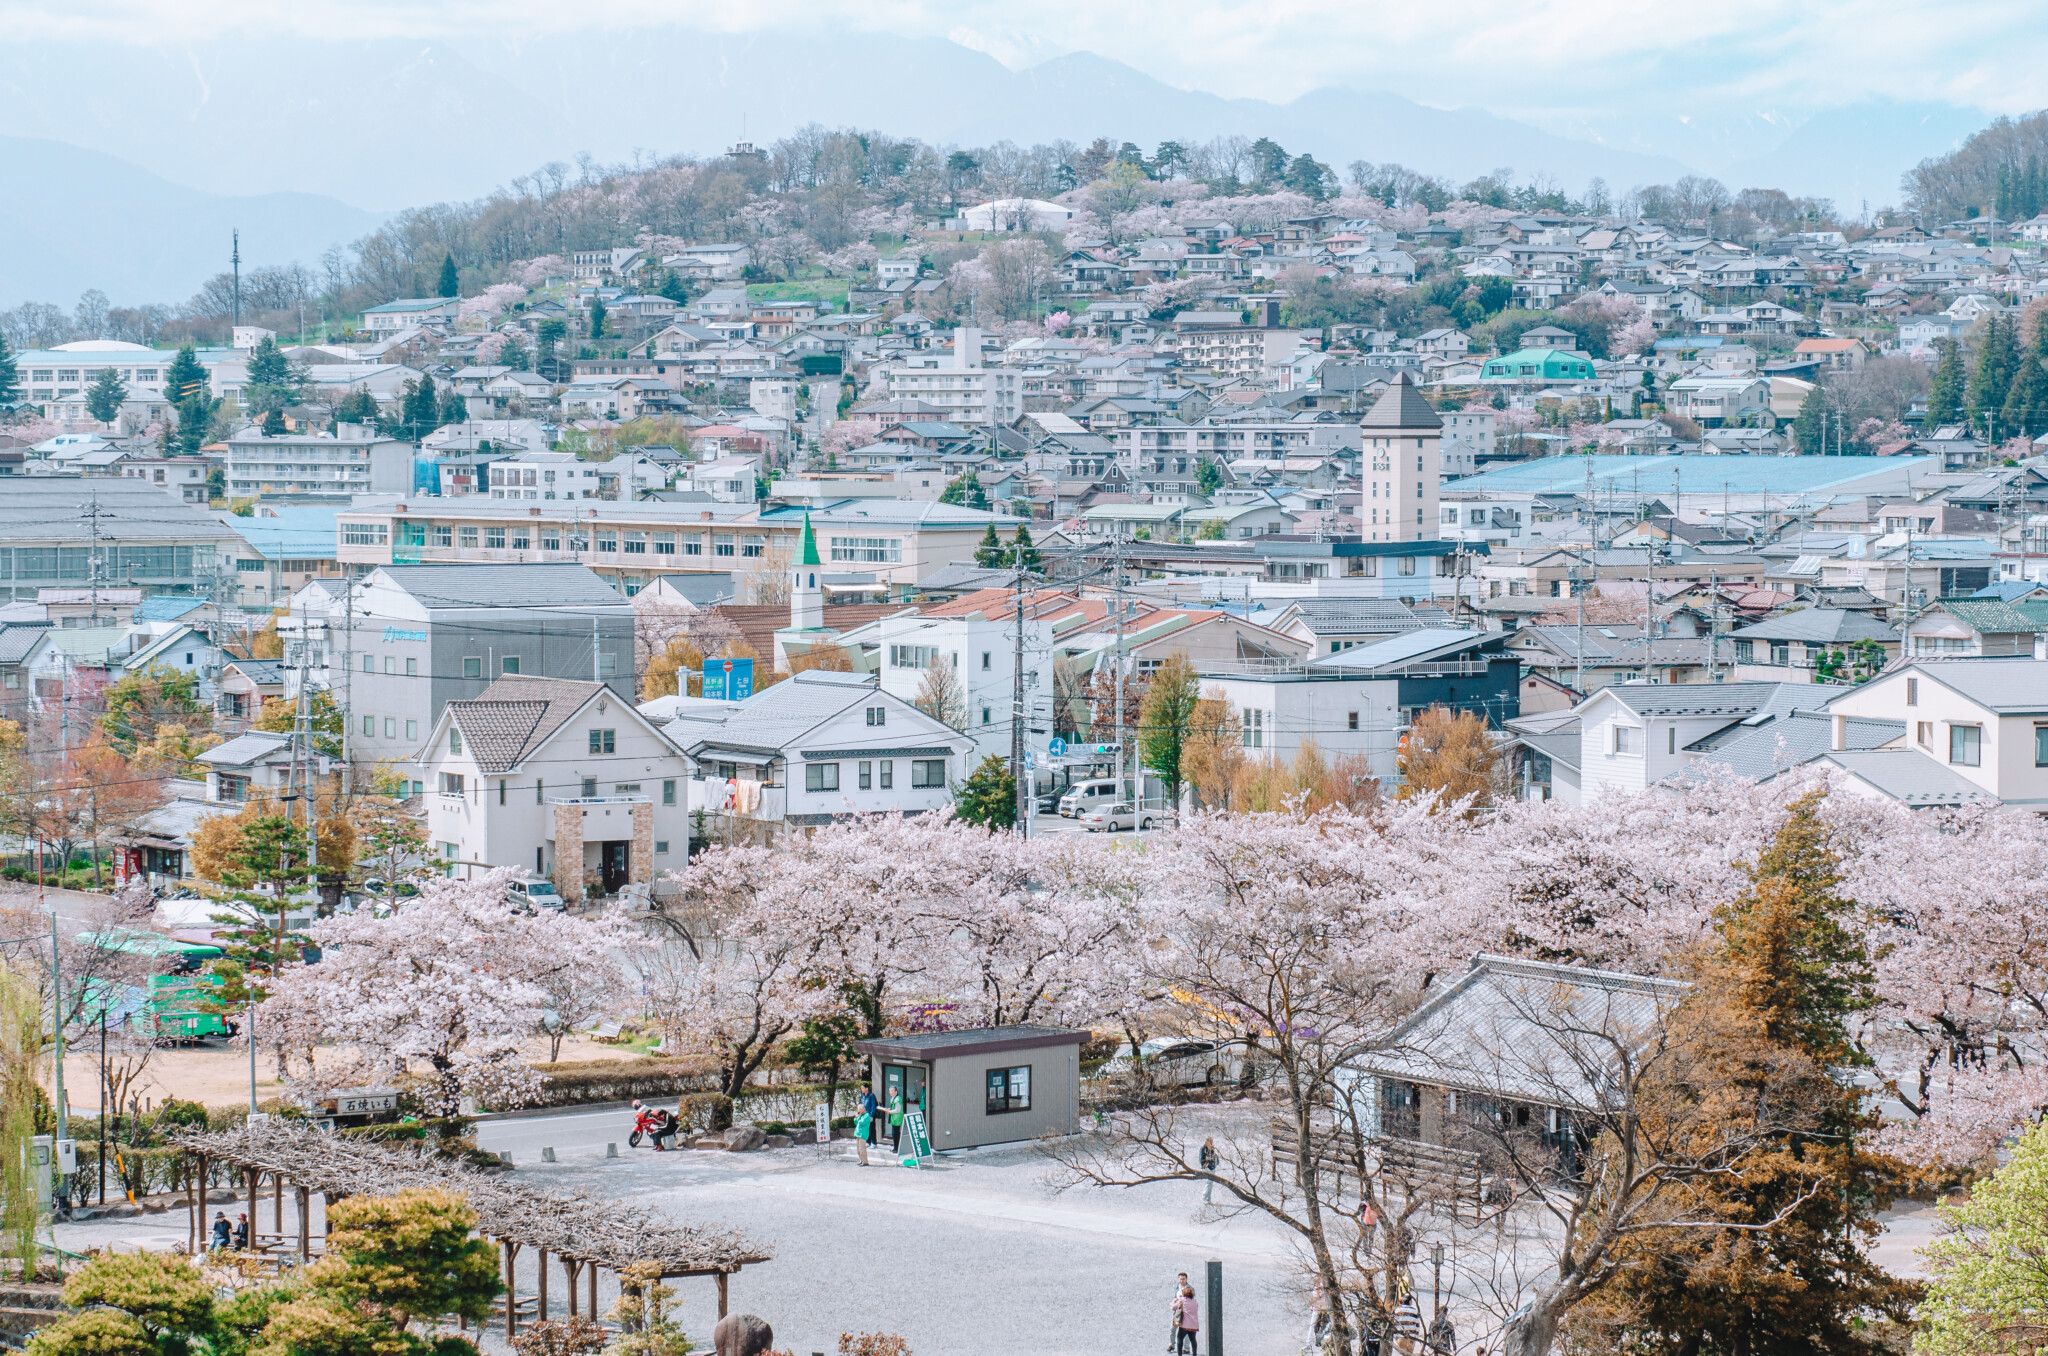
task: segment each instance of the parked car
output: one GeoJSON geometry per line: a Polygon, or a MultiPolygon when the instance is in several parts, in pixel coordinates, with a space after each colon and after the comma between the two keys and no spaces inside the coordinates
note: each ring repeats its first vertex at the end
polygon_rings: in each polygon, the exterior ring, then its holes
{"type": "Polygon", "coordinates": [[[1058,806],[1058,813],[1064,817],[1077,818],[1090,806],[1114,801],[1119,793],[1118,782],[1113,779],[1097,779],[1076,784],[1061,797],[1058,806]]]}
{"type": "Polygon", "coordinates": [[[513,878],[507,885],[507,902],[516,908],[523,907],[530,910],[547,909],[565,912],[566,906],[552,881],[546,878],[527,873],[513,878]]]}
{"type": "Polygon", "coordinates": [[[1146,1041],[1138,1048],[1143,1058],[1134,1058],[1131,1045],[1124,1043],[1103,1067],[1101,1073],[1108,1076],[1128,1076],[1142,1068],[1154,1083],[1175,1086],[1200,1086],[1231,1082],[1239,1079],[1243,1066],[1242,1048],[1236,1044],[1175,1037],[1158,1037],[1146,1041]]]}

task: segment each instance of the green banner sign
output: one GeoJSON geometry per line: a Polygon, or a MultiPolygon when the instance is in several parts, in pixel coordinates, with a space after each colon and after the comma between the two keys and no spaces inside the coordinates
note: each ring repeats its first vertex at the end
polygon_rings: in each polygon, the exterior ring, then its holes
{"type": "Polygon", "coordinates": [[[932,1147],[928,1135],[925,1113],[921,1108],[914,1107],[907,1110],[905,1117],[905,1126],[909,1133],[911,1155],[920,1160],[933,1154],[932,1147]]]}

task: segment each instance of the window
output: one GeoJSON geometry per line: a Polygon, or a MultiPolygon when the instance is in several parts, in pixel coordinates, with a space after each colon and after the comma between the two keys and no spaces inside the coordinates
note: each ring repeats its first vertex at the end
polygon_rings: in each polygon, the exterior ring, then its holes
{"type": "Polygon", "coordinates": [[[387,739],[397,739],[397,719],[392,717],[385,717],[383,736],[387,739]]]}
{"type": "Polygon", "coordinates": [[[1915,724],[1915,742],[1922,746],[1930,746],[1932,739],[1932,722],[1920,721],[1915,724]]]}
{"type": "Polygon", "coordinates": [[[379,523],[343,523],[342,528],[342,541],[343,545],[381,546],[387,544],[387,525],[379,523]]]}
{"type": "Polygon", "coordinates": [[[873,706],[866,708],[866,724],[871,727],[884,726],[886,722],[886,706],[873,706]]]}
{"type": "Polygon", "coordinates": [[[553,528],[543,528],[541,535],[541,549],[545,551],[559,551],[561,547],[559,531],[553,528]]]}
{"type": "Polygon", "coordinates": [[[864,791],[872,789],[872,763],[868,761],[860,761],[858,765],[858,788],[864,791]]]}
{"type": "Polygon", "coordinates": [[[535,788],[536,804],[543,804],[545,799],[544,794],[544,781],[537,778],[535,788]]]}
{"type": "Polygon", "coordinates": [[[2035,730],[2035,759],[2037,767],[2048,767],[2048,725],[2036,725],[2035,730]]]}
{"type": "Polygon", "coordinates": [[[464,794],[464,775],[459,773],[443,772],[440,775],[440,790],[442,794],[460,796],[464,794]]]}
{"type": "Polygon", "coordinates": [[[449,751],[451,755],[460,755],[463,751],[462,733],[459,726],[451,725],[449,737],[449,751]]]}
{"type": "Polygon", "coordinates": [[[1975,767],[1981,764],[1981,747],[1982,727],[1977,725],[1951,725],[1949,762],[1954,765],[1975,767]]]}
{"type": "Polygon", "coordinates": [[[839,787],[839,765],[835,763],[808,763],[805,769],[805,788],[807,792],[821,792],[838,791],[839,787]]]}
{"type": "Polygon", "coordinates": [[[499,525],[485,529],[485,546],[489,549],[504,549],[506,545],[506,538],[505,529],[499,525]]]}
{"type": "Polygon", "coordinates": [[[384,657],[384,663],[383,672],[387,675],[395,675],[397,672],[397,660],[396,656],[388,655],[384,657]]]}
{"type": "Polygon", "coordinates": [[[1667,727],[1667,755],[1675,755],[1677,751],[1676,740],[1676,725],[1667,727]]]}
{"type": "Polygon", "coordinates": [[[1347,728],[1352,731],[1356,731],[1360,728],[1358,711],[1347,712],[1347,728]]]}
{"type": "Polygon", "coordinates": [[[1908,677],[1906,681],[1906,696],[1905,701],[1907,706],[1918,706],[1918,678],[1908,677]]]}
{"type": "Polygon", "coordinates": [[[445,524],[436,524],[433,528],[433,544],[438,547],[447,548],[453,546],[453,529],[451,525],[445,524]]]}
{"type": "Polygon", "coordinates": [[[617,671],[617,655],[609,652],[603,652],[598,655],[597,671],[600,678],[615,676],[617,671]]]}
{"type": "Polygon", "coordinates": [[[530,530],[524,526],[513,528],[511,532],[511,545],[513,549],[523,551],[530,548],[531,540],[530,530]]]}
{"type": "Polygon", "coordinates": [[[643,532],[626,532],[625,537],[625,554],[647,554],[647,534],[643,532]]]}
{"type": "Polygon", "coordinates": [[[1397,568],[1397,573],[1402,576],[1412,576],[1416,574],[1416,557],[1409,556],[1400,558],[1397,568]]]}
{"type": "Polygon", "coordinates": [[[682,554],[690,556],[701,556],[703,552],[703,533],[684,533],[682,537],[682,554]]]}
{"type": "Polygon", "coordinates": [[[498,782],[497,786],[498,794],[498,803],[502,805],[506,804],[507,796],[507,781],[501,778],[498,782]]]}
{"type": "Polygon", "coordinates": [[[367,674],[375,672],[375,656],[368,654],[364,654],[362,661],[362,671],[367,674]]]}
{"type": "Polygon", "coordinates": [[[1780,641],[1772,641],[1770,645],[1770,663],[1774,666],[1788,666],[1790,662],[1790,650],[1788,642],[1780,641]]]}
{"type": "Polygon", "coordinates": [[[667,855],[670,849],[668,840],[655,840],[654,847],[654,851],[656,855],[667,855]]]}
{"type": "Polygon", "coordinates": [[[759,558],[765,554],[766,540],[765,535],[755,534],[746,534],[742,541],[742,556],[759,558]]]}
{"type": "Polygon", "coordinates": [[[516,675],[520,673],[520,660],[518,656],[507,655],[501,658],[501,672],[509,675],[516,675]]]}
{"type": "Polygon", "coordinates": [[[671,807],[677,803],[677,781],[673,779],[667,779],[663,780],[662,803],[671,807]]]}
{"type": "Polygon", "coordinates": [[[463,678],[468,679],[477,679],[481,677],[482,657],[469,656],[463,658],[463,678]]]}
{"type": "Polygon", "coordinates": [[[890,649],[890,667],[921,669],[930,668],[939,655],[935,647],[891,644],[890,649]]]}
{"type": "Polygon", "coordinates": [[[615,752],[615,729],[605,728],[588,730],[588,752],[594,754],[611,754],[615,752]]]}
{"type": "Polygon", "coordinates": [[[374,737],[375,731],[375,716],[365,715],[362,719],[362,733],[364,737],[374,737]]]}
{"type": "Polygon", "coordinates": [[[735,553],[735,541],[734,534],[713,532],[713,553],[717,556],[732,557],[735,553]]]}
{"type": "Polygon", "coordinates": [[[653,535],[654,550],[655,554],[672,555],[676,554],[676,538],[674,533],[665,533],[653,535]]]}
{"type": "Polygon", "coordinates": [[[1735,643],[1735,658],[1738,663],[1748,663],[1753,662],[1754,654],[1754,641],[1747,639],[1737,639],[1735,643]]]}
{"type": "Polygon", "coordinates": [[[829,542],[829,554],[832,562],[878,563],[901,563],[901,539],[870,537],[830,537],[829,542]]]}
{"type": "Polygon", "coordinates": [[[418,676],[418,661],[417,657],[407,657],[405,660],[405,675],[409,677],[418,676]]]}
{"type": "Polygon", "coordinates": [[[1636,727],[1617,724],[1611,727],[1614,753],[1620,755],[1635,755],[1641,751],[1640,730],[1636,727]]]}
{"type": "Polygon", "coordinates": [[[991,671],[992,666],[991,661],[992,657],[991,652],[982,652],[981,657],[981,669],[984,671],[991,671]]]}
{"type": "Polygon", "coordinates": [[[888,790],[893,789],[893,760],[884,760],[879,763],[879,789],[888,790]]]}
{"type": "Polygon", "coordinates": [[[912,789],[934,789],[943,788],[946,784],[946,762],[942,759],[913,760],[911,783],[912,789]]]}
{"type": "Polygon", "coordinates": [[[600,553],[617,553],[618,547],[618,540],[616,532],[608,530],[598,532],[596,539],[596,550],[600,553]]]}
{"type": "Polygon", "coordinates": [[[613,795],[638,795],[641,791],[641,784],[637,782],[619,783],[614,785],[613,795]]]}
{"type": "Polygon", "coordinates": [[[478,544],[478,528],[471,526],[464,526],[459,529],[459,546],[466,548],[475,548],[478,544]]]}
{"type": "Polygon", "coordinates": [[[405,723],[406,737],[409,741],[418,740],[418,721],[416,720],[408,720],[405,723]]]}
{"type": "Polygon", "coordinates": [[[1030,1109],[1030,1066],[989,1069],[986,1074],[987,1103],[985,1112],[992,1115],[1030,1109]]]}
{"type": "Polygon", "coordinates": [[[1251,708],[1244,708],[1241,715],[1241,736],[1244,748],[1263,748],[1264,719],[1264,711],[1251,708]]]}
{"type": "Polygon", "coordinates": [[[597,782],[595,777],[583,777],[581,781],[580,796],[585,799],[594,799],[597,794],[597,782]]]}

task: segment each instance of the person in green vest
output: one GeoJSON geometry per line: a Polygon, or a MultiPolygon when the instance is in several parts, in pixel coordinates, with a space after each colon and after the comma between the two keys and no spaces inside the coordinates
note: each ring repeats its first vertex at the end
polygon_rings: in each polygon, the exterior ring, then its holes
{"type": "Polygon", "coordinates": [[[891,1092],[888,1104],[888,1115],[892,1138],[892,1152],[900,1154],[902,1128],[904,1120],[904,1100],[900,1087],[891,1092]]]}
{"type": "Polygon", "coordinates": [[[858,1158],[862,1166],[869,1166],[868,1148],[873,1119],[873,1096],[864,1092],[855,1121],[855,1140],[858,1158]]]}

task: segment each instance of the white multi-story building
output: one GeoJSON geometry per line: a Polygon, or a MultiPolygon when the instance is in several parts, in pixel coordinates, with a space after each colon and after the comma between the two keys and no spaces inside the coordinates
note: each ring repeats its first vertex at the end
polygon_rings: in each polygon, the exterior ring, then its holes
{"type": "Polygon", "coordinates": [[[1405,542],[1435,539],[1438,525],[1443,421],[1403,371],[1361,421],[1360,430],[1364,443],[1360,517],[1365,542],[1405,542]]]}
{"type": "Polygon", "coordinates": [[[121,341],[87,340],[59,345],[51,349],[23,350],[15,355],[22,397],[43,407],[50,419],[73,422],[89,417],[85,402],[86,390],[110,367],[128,391],[123,410],[145,420],[164,418],[171,404],[163,383],[174,352],[121,341]]]}
{"type": "Polygon", "coordinates": [[[1010,423],[1022,416],[1024,374],[1018,370],[985,367],[983,363],[979,329],[965,326],[956,331],[950,362],[941,366],[935,355],[889,367],[887,376],[890,399],[916,399],[945,410],[944,418],[965,428],[1010,423]]]}
{"type": "Polygon", "coordinates": [[[1476,473],[1481,458],[1490,458],[1496,450],[1496,417],[1491,411],[1461,411],[1440,416],[1443,426],[1440,442],[1441,477],[1452,478],[1476,473]]]}
{"type": "Polygon", "coordinates": [[[252,424],[228,440],[224,474],[230,498],[273,494],[332,498],[343,503],[360,494],[409,492],[413,485],[414,447],[408,443],[380,436],[366,425],[343,424],[338,434],[312,433],[264,434],[252,424]]]}
{"type": "MultiPolygon", "coordinates": [[[[935,617],[908,612],[881,619],[859,633],[861,640],[878,643],[880,688],[913,703],[923,690],[928,671],[938,664],[951,665],[963,696],[964,732],[974,743],[969,765],[990,754],[1006,757],[1011,749],[1016,630],[1014,613],[999,616],[935,617]]],[[[1027,728],[1048,723],[1053,711],[1052,627],[1050,621],[1027,618],[1024,624],[1024,696],[1027,728]]]]}

